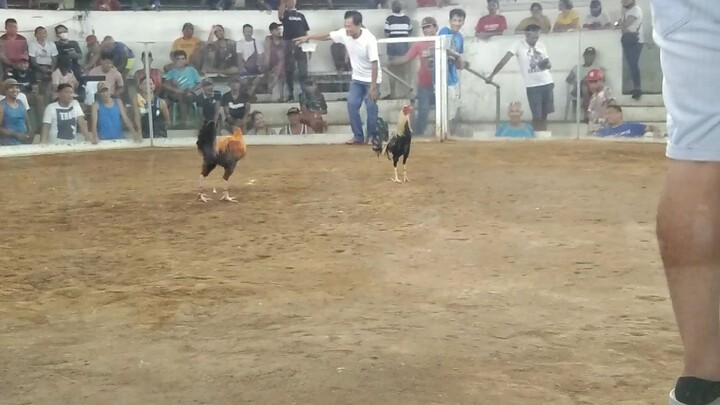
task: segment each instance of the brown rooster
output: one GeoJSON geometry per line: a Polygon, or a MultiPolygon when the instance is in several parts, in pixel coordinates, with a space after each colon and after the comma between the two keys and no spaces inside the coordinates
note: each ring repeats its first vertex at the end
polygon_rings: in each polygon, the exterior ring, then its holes
{"type": "Polygon", "coordinates": [[[246,155],[247,149],[242,130],[238,127],[234,127],[232,135],[217,137],[216,124],[214,121],[209,121],[203,125],[199,132],[197,143],[198,150],[203,157],[199,187],[198,200],[206,203],[211,200],[205,193],[203,186],[204,179],[219,165],[224,168],[224,193],[220,200],[234,203],[238,202],[237,199],[229,195],[229,179],[233,173],[239,161],[246,155]]]}

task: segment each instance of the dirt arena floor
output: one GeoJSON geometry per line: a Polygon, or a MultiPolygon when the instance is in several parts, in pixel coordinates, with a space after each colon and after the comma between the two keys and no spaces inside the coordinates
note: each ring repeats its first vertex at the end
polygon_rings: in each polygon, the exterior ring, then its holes
{"type": "MultiPolygon", "coordinates": [[[[666,164],[662,145],[570,141],[417,144],[409,165],[411,184],[391,184],[391,163],[375,158],[369,149],[342,146],[252,147],[232,180],[239,204],[194,202],[200,157],[192,149],[150,149],[1,159],[0,217],[3,235],[0,249],[0,404],[518,404],[663,404],[680,368],[681,353],[654,237],[654,214],[666,164]]],[[[215,172],[212,184],[220,186],[221,173],[215,172]]]]}

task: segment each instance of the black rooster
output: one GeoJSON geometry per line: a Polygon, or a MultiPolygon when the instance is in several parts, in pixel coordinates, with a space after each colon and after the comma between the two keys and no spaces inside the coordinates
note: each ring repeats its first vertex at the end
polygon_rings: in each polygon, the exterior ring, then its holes
{"type": "Polygon", "coordinates": [[[396,133],[390,137],[388,129],[383,120],[383,125],[379,127],[378,144],[373,148],[378,155],[385,154],[389,160],[393,160],[394,172],[394,176],[391,180],[397,183],[409,182],[407,175],[407,161],[410,153],[412,137],[411,118],[413,108],[409,105],[405,105],[400,112],[396,129],[396,133]],[[398,179],[397,165],[401,156],[403,159],[403,180],[398,179]]]}

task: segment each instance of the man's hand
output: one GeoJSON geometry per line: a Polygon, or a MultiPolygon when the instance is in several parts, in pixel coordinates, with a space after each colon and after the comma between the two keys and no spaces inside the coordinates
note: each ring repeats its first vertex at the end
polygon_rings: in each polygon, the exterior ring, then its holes
{"type": "Polygon", "coordinates": [[[309,36],[305,35],[307,36],[302,36],[294,39],[293,42],[297,45],[304,43],[309,41],[309,36]]]}
{"type": "Polygon", "coordinates": [[[378,97],[378,94],[376,85],[371,85],[368,95],[369,98],[374,102],[376,102],[378,97]]]}

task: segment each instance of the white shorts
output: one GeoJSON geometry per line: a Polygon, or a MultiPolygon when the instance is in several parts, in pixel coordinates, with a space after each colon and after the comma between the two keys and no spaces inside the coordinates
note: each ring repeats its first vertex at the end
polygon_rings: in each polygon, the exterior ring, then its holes
{"type": "Polygon", "coordinates": [[[715,0],[652,0],[653,11],[654,39],[661,49],[661,66],[664,74],[663,85],[663,96],[668,115],[667,120],[669,138],[666,153],[669,158],[679,160],[720,162],[720,106],[717,83],[720,78],[720,11],[715,0]]]}

